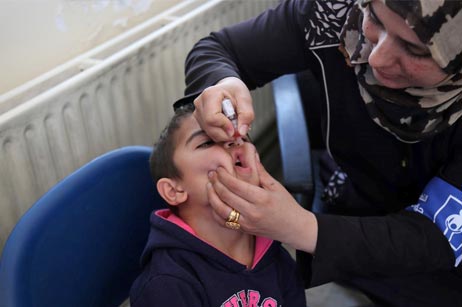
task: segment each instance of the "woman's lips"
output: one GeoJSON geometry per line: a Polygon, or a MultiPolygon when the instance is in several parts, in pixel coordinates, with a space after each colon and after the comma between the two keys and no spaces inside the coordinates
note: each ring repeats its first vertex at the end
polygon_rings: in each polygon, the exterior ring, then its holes
{"type": "Polygon", "coordinates": [[[378,69],[375,69],[376,74],[380,77],[378,78],[394,81],[398,81],[396,80],[400,77],[398,75],[394,74],[390,74],[378,69]]]}

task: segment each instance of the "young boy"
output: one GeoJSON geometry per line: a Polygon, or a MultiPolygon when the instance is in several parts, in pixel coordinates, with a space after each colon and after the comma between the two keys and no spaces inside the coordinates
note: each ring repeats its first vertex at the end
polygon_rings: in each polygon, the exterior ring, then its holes
{"type": "Polygon", "coordinates": [[[151,306],[180,307],[222,306],[227,307],[274,307],[278,306],[299,307],[306,306],[303,285],[296,271],[294,261],[280,243],[247,234],[239,230],[239,214],[233,211],[228,220],[221,225],[214,220],[212,207],[208,204],[207,194],[208,172],[222,166],[230,173],[255,185],[259,184],[258,174],[256,170],[257,160],[255,147],[249,141],[238,147],[233,142],[215,143],[202,131],[192,113],[195,107],[190,103],[178,109],[170,122],[161,135],[150,160],[152,176],[157,183],[157,190],[168,204],[170,209],[156,211],[151,216],[151,229],[147,243],[141,259],[144,270],[134,283],[130,292],[131,307],[151,306]]]}

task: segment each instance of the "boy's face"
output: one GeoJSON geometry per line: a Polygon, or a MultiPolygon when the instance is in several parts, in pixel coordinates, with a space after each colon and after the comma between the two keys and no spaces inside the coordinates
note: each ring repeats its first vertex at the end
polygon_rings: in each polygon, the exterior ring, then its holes
{"type": "Polygon", "coordinates": [[[224,168],[231,174],[238,178],[254,185],[259,185],[259,179],[256,167],[256,163],[257,159],[255,146],[249,142],[245,142],[240,146],[233,145],[232,142],[224,142],[216,143],[209,137],[205,133],[200,127],[194,116],[185,117],[176,133],[176,147],[173,158],[174,163],[182,175],[180,180],[183,188],[189,193],[188,201],[194,203],[208,204],[207,198],[206,185],[208,181],[208,173],[216,169],[220,166],[224,168]]]}

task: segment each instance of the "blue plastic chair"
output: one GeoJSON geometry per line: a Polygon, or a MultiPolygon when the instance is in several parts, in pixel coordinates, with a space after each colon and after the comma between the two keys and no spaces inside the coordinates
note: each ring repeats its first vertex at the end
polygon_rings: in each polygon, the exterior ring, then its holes
{"type": "MultiPolygon", "coordinates": [[[[317,84],[308,70],[302,74],[289,74],[281,76],[272,82],[273,94],[274,99],[279,143],[281,156],[282,176],[283,184],[292,194],[301,206],[314,212],[323,212],[321,198],[322,186],[319,174],[319,160],[322,150],[311,144],[311,139],[316,140],[316,134],[321,132],[307,120],[306,115],[310,115],[316,119],[319,115],[306,113],[304,101],[309,99],[317,101],[310,101],[313,106],[320,100],[317,84]],[[309,92],[302,92],[299,85],[301,81],[303,86],[308,86],[309,92]]],[[[297,266],[303,278],[306,288],[310,287],[312,255],[297,250],[296,254],[297,266]]]]}
{"type": "Polygon", "coordinates": [[[283,184],[292,194],[302,206],[310,209],[314,194],[314,183],[311,156],[311,150],[304,109],[295,74],[288,74],[280,77],[272,82],[273,94],[274,99],[279,143],[281,155],[282,175],[283,184]]]}
{"type": "Polygon", "coordinates": [[[151,153],[151,147],[132,146],[112,151],[99,157],[85,165],[54,186],[25,213],[14,228],[5,245],[0,264],[0,306],[16,307],[45,306],[118,306],[128,297],[130,286],[140,271],[139,258],[146,242],[149,230],[149,216],[152,211],[165,206],[163,200],[158,196],[150,175],[148,159],[151,153]]]}
{"type": "Polygon", "coordinates": [[[286,74],[272,81],[272,85],[276,116],[278,137],[281,155],[282,177],[283,183],[302,206],[314,212],[324,212],[321,196],[323,187],[319,174],[319,159],[326,150],[322,138],[320,117],[321,107],[324,103],[321,97],[320,88],[311,71],[307,70],[294,74],[286,74]]]}

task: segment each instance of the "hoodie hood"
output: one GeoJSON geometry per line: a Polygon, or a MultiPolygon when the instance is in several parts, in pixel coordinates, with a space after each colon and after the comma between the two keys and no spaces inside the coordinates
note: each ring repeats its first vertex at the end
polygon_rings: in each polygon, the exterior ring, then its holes
{"type": "MultiPolygon", "coordinates": [[[[158,249],[166,250],[167,249],[175,249],[179,251],[183,250],[188,253],[192,252],[213,261],[215,266],[219,266],[224,270],[236,272],[247,270],[246,266],[225,255],[225,254],[208,243],[197,237],[193,229],[168,209],[163,209],[152,213],[150,219],[151,227],[147,243],[141,257],[141,265],[145,266],[150,260],[154,251],[158,249]]],[[[252,270],[264,265],[268,260],[264,259],[271,258],[271,254],[278,249],[279,243],[263,237],[256,237],[255,251],[252,270]]]]}

